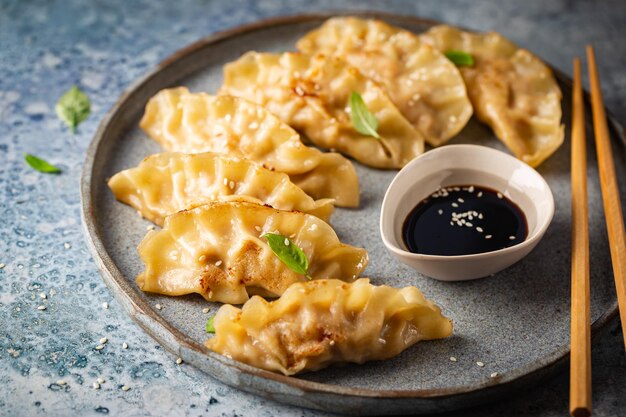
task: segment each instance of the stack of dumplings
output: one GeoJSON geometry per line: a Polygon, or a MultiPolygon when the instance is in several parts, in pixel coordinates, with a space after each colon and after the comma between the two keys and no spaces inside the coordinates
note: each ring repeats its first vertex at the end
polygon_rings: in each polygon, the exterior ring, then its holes
{"type": "Polygon", "coordinates": [[[213,351],[254,366],[287,375],[320,369],[333,364],[388,359],[419,341],[451,336],[452,322],[414,286],[401,289],[374,285],[361,276],[368,263],[367,250],[342,243],[330,224],[335,207],[359,208],[359,180],[351,159],[374,169],[399,169],[424,152],[425,143],[439,147],[460,133],[474,112],[519,158],[536,167],[563,143],[559,89],[548,67],[527,51],[519,48],[497,34],[475,34],[440,25],[419,36],[376,20],[337,16],[297,41],[298,52],[273,53],[249,52],[224,67],[224,81],[216,96],[181,87],[162,90],[149,100],[139,126],[165,151],[148,157],[137,166],[117,173],[107,182],[115,196],[162,229],[149,231],[137,249],[146,269],[135,280],[142,291],[174,296],[196,293],[208,301],[224,303],[213,320],[216,335],[205,343],[213,351]],[[445,55],[451,50],[472,54],[476,64],[459,68],[445,55]]]}

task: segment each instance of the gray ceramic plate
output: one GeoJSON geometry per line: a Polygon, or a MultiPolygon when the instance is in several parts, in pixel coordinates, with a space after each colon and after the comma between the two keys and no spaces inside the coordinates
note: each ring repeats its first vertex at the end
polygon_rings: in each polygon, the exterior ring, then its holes
{"type": "MultiPolygon", "coordinates": [[[[452,283],[440,282],[422,276],[392,259],[383,246],[378,230],[379,211],[384,192],[396,172],[375,170],[356,164],[362,187],[362,207],[357,210],[337,209],[333,224],[340,238],[348,243],[365,247],[370,253],[370,264],[365,272],[376,284],[415,285],[442,307],[445,314],[455,322],[454,335],[446,340],[419,343],[392,360],[332,368],[294,378],[263,371],[212,353],[203,347],[206,302],[198,296],[171,298],[141,293],[133,279],[143,269],[136,250],[149,225],[129,207],[115,201],[104,181],[116,172],[134,166],[146,156],[159,151],[159,147],[137,128],[146,101],[160,89],[184,84],[194,91],[215,92],[221,82],[223,65],[249,50],[270,51],[294,50],[295,40],[331,15],[308,15],[273,19],[219,33],[189,46],[166,60],[126,92],[104,119],[88,151],[82,179],[83,216],[89,245],[106,283],[122,305],[144,329],[170,351],[226,384],[282,402],[335,412],[367,414],[422,413],[448,410],[472,405],[510,393],[522,386],[536,382],[566,361],[569,351],[569,286],[570,220],[569,141],[538,169],[551,185],[556,201],[556,213],[552,224],[542,242],[526,259],[493,277],[475,281],[452,283]]],[[[605,327],[617,311],[604,225],[594,149],[589,147],[589,179],[593,333],[605,327]]],[[[476,143],[504,149],[485,126],[473,121],[452,143],[476,143]]],[[[388,22],[419,32],[436,23],[417,18],[376,14],[388,22]]],[[[570,124],[570,80],[557,73],[564,95],[564,122],[570,124]]],[[[625,161],[618,161],[618,176],[626,178],[625,161]]],[[[614,140],[620,127],[613,123],[614,140]]],[[[213,312],[218,304],[207,304],[213,312]]]]}

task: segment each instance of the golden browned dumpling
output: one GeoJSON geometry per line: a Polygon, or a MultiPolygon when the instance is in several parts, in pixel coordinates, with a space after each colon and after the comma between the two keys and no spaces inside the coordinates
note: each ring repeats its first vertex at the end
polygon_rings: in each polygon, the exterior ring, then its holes
{"type": "Polygon", "coordinates": [[[224,83],[220,92],[246,98],[263,106],[294,128],[319,147],[336,150],[369,166],[379,168],[400,168],[423,152],[424,143],[422,135],[405,119],[384,90],[375,82],[367,78],[356,69],[342,60],[322,54],[312,55],[297,53],[276,54],[249,52],[224,67],[224,83]],[[360,94],[368,111],[375,117],[378,123],[377,129],[380,139],[371,135],[359,133],[350,116],[350,99],[353,92],[360,94]]]}
{"type": "Polygon", "coordinates": [[[479,34],[467,32],[445,25],[433,27],[420,38],[444,52],[452,50],[467,52],[474,57],[475,65],[461,68],[476,115],[493,129],[497,137],[512,151],[515,156],[532,166],[537,166],[558,149],[564,139],[564,128],[561,122],[561,92],[549,67],[527,50],[519,48],[498,33],[479,34]]]}
{"type": "Polygon", "coordinates": [[[307,280],[305,275],[295,272],[284,264],[271,249],[264,234],[275,233],[285,236],[302,250],[308,261],[308,275],[314,279],[333,277],[351,281],[358,277],[367,264],[367,252],[363,249],[341,243],[332,228],[319,218],[296,211],[283,211],[247,202],[214,202],[174,214],[166,218],[164,228],[159,231],[149,231],[137,249],[146,268],[137,278],[137,285],[144,291],[176,296],[185,294],[198,293],[207,300],[238,304],[247,301],[250,295],[279,296],[293,283],[307,280]]]}
{"type": "Polygon", "coordinates": [[[355,169],[350,161],[337,153],[324,153],[314,148],[303,145],[297,132],[265,109],[251,102],[231,96],[213,96],[203,93],[190,93],[186,87],[162,90],[149,100],[140,125],[149,136],[170,151],[188,153],[217,152],[248,159],[259,163],[270,169],[286,173],[294,183],[315,199],[334,198],[336,206],[357,207],[359,203],[359,184],[355,169]]]}
{"type": "Polygon", "coordinates": [[[368,279],[362,278],[350,284],[334,279],[310,281],[291,285],[277,301],[268,302],[259,297],[253,297],[240,309],[230,305],[222,305],[214,319],[215,336],[205,343],[209,348],[223,355],[259,368],[291,375],[301,372],[318,370],[335,363],[363,363],[367,361],[389,359],[419,341],[449,337],[452,332],[452,324],[450,320],[442,316],[440,309],[430,301],[415,287],[395,288],[370,284],[368,279]]]}
{"type": "Polygon", "coordinates": [[[442,53],[421,41],[417,35],[377,20],[352,17],[336,17],[328,20],[320,27],[310,32],[297,42],[297,49],[307,53],[319,52],[336,55],[358,68],[361,72],[383,85],[393,101],[408,120],[423,133],[427,142],[433,146],[441,145],[460,131],[472,116],[472,109],[462,77],[458,70],[442,53]]]}
{"type": "Polygon", "coordinates": [[[117,199],[136,208],[143,216],[159,225],[163,224],[165,217],[179,211],[214,201],[247,201],[260,204],[266,204],[281,210],[296,210],[311,214],[328,221],[333,211],[332,199],[314,200],[291,182],[286,174],[270,170],[248,160],[215,153],[187,154],[175,153],[160,153],[146,158],[138,167],[125,170],[116,174],[109,180],[108,184],[117,199]]]}

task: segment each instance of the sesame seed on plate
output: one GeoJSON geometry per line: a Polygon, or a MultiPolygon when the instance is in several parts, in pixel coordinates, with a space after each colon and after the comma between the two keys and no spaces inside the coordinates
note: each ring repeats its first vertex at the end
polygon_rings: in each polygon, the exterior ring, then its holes
{"type": "Polygon", "coordinates": [[[159,304],[156,304],[155,307],[157,310],[161,310],[162,308],[163,307],[159,304]]]}
{"type": "Polygon", "coordinates": [[[457,201],[461,203],[464,203],[464,199],[462,198],[458,198],[457,201]]]}
{"type": "Polygon", "coordinates": [[[474,186],[470,186],[468,189],[468,192],[473,193],[474,191],[474,186]]]}
{"type": "Polygon", "coordinates": [[[128,345],[125,341],[122,345],[123,350],[124,349],[128,349],[128,345]]]}
{"type": "Polygon", "coordinates": [[[180,357],[176,359],[176,364],[180,365],[181,364],[183,363],[182,357],[181,359],[180,357]]]}
{"type": "Polygon", "coordinates": [[[482,231],[484,230],[480,227],[476,227],[476,230],[480,233],[484,232],[482,231]]]}
{"type": "Polygon", "coordinates": [[[498,372],[494,372],[489,375],[491,376],[489,377],[494,378],[498,376],[498,372]]]}
{"type": "Polygon", "coordinates": [[[208,308],[203,308],[202,311],[204,314],[209,314],[207,313],[211,310],[208,308]]]}
{"type": "Polygon", "coordinates": [[[473,224],[469,222],[467,222],[466,221],[465,226],[469,227],[473,227],[473,224]]]}
{"type": "Polygon", "coordinates": [[[480,192],[477,193],[477,197],[479,198],[482,197],[483,194],[481,190],[480,192]]]}
{"type": "Polygon", "coordinates": [[[486,234],[485,239],[491,239],[492,237],[492,235],[487,235],[486,234]]]}
{"type": "Polygon", "coordinates": [[[45,293],[43,292],[39,294],[39,297],[42,299],[46,299],[47,297],[45,293]]]}
{"type": "Polygon", "coordinates": [[[105,383],[106,382],[105,379],[101,378],[100,376],[97,380],[98,383],[101,384],[105,383]]]}
{"type": "Polygon", "coordinates": [[[502,193],[498,192],[497,195],[498,199],[502,199],[503,197],[502,193]]]}
{"type": "Polygon", "coordinates": [[[438,212],[439,215],[442,215],[443,214],[443,210],[441,209],[439,209],[438,212]]]}
{"type": "Polygon", "coordinates": [[[155,226],[153,225],[148,225],[146,228],[146,230],[150,231],[151,230],[155,230],[155,226]]]}
{"type": "Polygon", "coordinates": [[[126,385],[124,385],[120,388],[124,391],[129,391],[130,389],[130,387],[126,385]]]}
{"type": "Polygon", "coordinates": [[[509,236],[509,240],[515,240],[516,237],[514,235],[510,235],[512,236],[509,236]]]}
{"type": "Polygon", "coordinates": [[[452,356],[448,359],[453,362],[457,362],[457,358],[453,356],[452,356]]]}
{"type": "Polygon", "coordinates": [[[453,202],[452,204],[451,202],[451,206],[456,208],[459,207],[457,203],[453,202]]]}
{"type": "Polygon", "coordinates": [[[476,365],[480,367],[484,367],[485,366],[483,362],[479,361],[478,362],[477,360],[476,365]]]}
{"type": "Polygon", "coordinates": [[[104,349],[104,345],[100,344],[95,347],[96,350],[100,350],[104,349]]]}
{"type": "Polygon", "coordinates": [[[68,383],[64,380],[59,380],[55,382],[57,383],[55,384],[60,385],[65,385],[68,383]]]}
{"type": "Polygon", "coordinates": [[[96,390],[100,389],[100,384],[98,382],[94,382],[92,385],[93,389],[97,389],[96,390]]]}
{"type": "Polygon", "coordinates": [[[1,269],[5,268],[6,264],[4,263],[0,263],[0,269],[1,269]]]}
{"type": "Polygon", "coordinates": [[[71,247],[70,243],[66,242],[65,244],[64,242],[64,248],[66,249],[70,249],[71,247]]]}
{"type": "Polygon", "coordinates": [[[47,307],[43,305],[41,305],[37,307],[37,311],[38,310],[42,311],[47,309],[47,307]]]}
{"type": "Polygon", "coordinates": [[[109,304],[106,302],[105,301],[102,305],[103,309],[107,309],[109,308],[109,304]]]}
{"type": "Polygon", "coordinates": [[[103,337],[99,339],[99,343],[102,344],[106,344],[108,341],[109,340],[105,337],[103,337]]]}

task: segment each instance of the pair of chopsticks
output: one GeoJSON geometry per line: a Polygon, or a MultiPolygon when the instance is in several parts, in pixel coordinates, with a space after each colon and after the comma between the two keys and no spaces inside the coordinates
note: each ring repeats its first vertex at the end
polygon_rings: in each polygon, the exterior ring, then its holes
{"type": "MultiPolygon", "coordinates": [[[[572,163],[571,167],[572,193],[572,216],[571,315],[570,402],[570,413],[572,417],[591,416],[591,361],[590,316],[589,252],[585,120],[581,78],[580,59],[574,58],[574,71],[572,137],[572,163]]],[[[612,262],[625,346],[626,344],[626,240],[621,207],[615,174],[612,152],[595,58],[595,54],[592,46],[587,46],[587,58],[589,65],[594,131],[599,173],[612,262]]]]}

